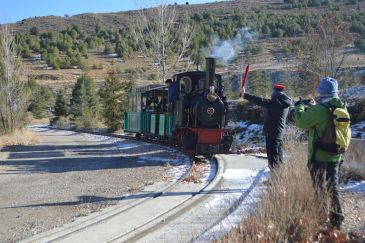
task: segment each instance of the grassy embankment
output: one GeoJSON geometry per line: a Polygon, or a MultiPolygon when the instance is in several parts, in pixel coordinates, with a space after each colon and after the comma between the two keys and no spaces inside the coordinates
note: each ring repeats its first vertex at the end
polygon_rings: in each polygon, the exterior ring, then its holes
{"type": "Polygon", "coordinates": [[[21,129],[15,131],[11,134],[5,135],[0,136],[0,147],[19,145],[29,145],[34,144],[38,142],[38,138],[37,138],[36,134],[28,129],[21,129]]]}
{"type": "MultiPolygon", "coordinates": [[[[261,203],[256,205],[250,216],[242,221],[241,225],[231,231],[225,236],[218,240],[218,242],[311,242],[315,240],[326,218],[323,214],[323,199],[317,197],[311,181],[307,166],[307,152],[306,145],[302,144],[295,139],[297,132],[294,128],[292,131],[288,131],[287,139],[285,143],[288,154],[285,158],[284,164],[272,174],[266,189],[262,194],[261,203]]],[[[349,169],[342,169],[343,175],[347,175],[356,173],[356,178],[365,180],[365,164],[361,156],[361,145],[354,143],[348,152],[347,159],[358,165],[357,170],[349,169]]]]}

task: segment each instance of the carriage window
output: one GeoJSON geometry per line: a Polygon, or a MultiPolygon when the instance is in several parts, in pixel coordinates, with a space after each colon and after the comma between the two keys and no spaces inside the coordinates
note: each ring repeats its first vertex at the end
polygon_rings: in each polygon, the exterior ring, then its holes
{"type": "Polygon", "coordinates": [[[136,111],[139,112],[141,111],[141,95],[138,95],[136,96],[137,100],[137,104],[136,111]]]}
{"type": "Polygon", "coordinates": [[[145,111],[147,107],[146,108],[147,102],[147,97],[143,95],[142,96],[142,110],[145,111]]]}
{"type": "Polygon", "coordinates": [[[192,80],[187,76],[185,76],[180,79],[180,92],[186,93],[190,93],[192,89],[192,80]]]}
{"type": "Polygon", "coordinates": [[[134,94],[132,97],[132,111],[135,112],[135,103],[136,97],[134,94]]]}
{"type": "Polygon", "coordinates": [[[132,96],[128,96],[128,110],[131,111],[132,111],[132,96]]]}

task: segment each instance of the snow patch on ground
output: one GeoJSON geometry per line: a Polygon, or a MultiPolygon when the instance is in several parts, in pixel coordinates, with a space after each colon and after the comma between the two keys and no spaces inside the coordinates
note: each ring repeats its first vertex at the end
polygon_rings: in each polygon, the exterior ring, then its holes
{"type": "Polygon", "coordinates": [[[236,169],[227,169],[223,175],[226,180],[231,180],[239,184],[237,192],[235,193],[230,193],[232,198],[228,198],[223,194],[219,195],[205,206],[209,208],[216,207],[227,208],[223,204],[229,205],[231,200],[235,197],[243,197],[243,199],[237,208],[221,221],[195,240],[195,242],[210,242],[221,237],[234,227],[239,226],[243,218],[248,216],[256,204],[259,203],[262,192],[267,187],[261,182],[268,180],[269,176],[269,169],[267,168],[264,170],[236,169]]]}
{"type": "Polygon", "coordinates": [[[179,161],[180,160],[176,159],[161,157],[152,157],[144,156],[140,156],[139,158],[138,156],[138,160],[137,162],[141,163],[145,163],[147,161],[155,161],[163,163],[163,162],[168,163],[178,163],[179,161]]]}
{"type": "Polygon", "coordinates": [[[122,140],[121,138],[112,137],[101,135],[92,134],[88,133],[80,133],[79,135],[94,141],[98,141],[110,144],[111,143],[113,143],[118,142],[122,140]]]}
{"type": "Polygon", "coordinates": [[[34,125],[30,125],[26,127],[36,132],[41,132],[48,131],[49,129],[49,125],[47,124],[38,124],[34,125]]]}
{"type": "Polygon", "coordinates": [[[262,135],[263,125],[253,124],[248,123],[243,121],[235,122],[230,121],[229,123],[228,121],[227,127],[231,129],[236,130],[236,133],[234,137],[235,139],[235,144],[244,144],[248,147],[251,147],[262,146],[264,142],[264,136],[262,135]]]}
{"type": "Polygon", "coordinates": [[[340,188],[342,189],[349,192],[360,193],[365,193],[365,181],[358,182],[354,181],[349,181],[347,184],[340,188]]]}
{"type": "Polygon", "coordinates": [[[180,179],[184,174],[188,172],[191,166],[189,165],[191,164],[183,164],[175,166],[168,170],[168,174],[172,175],[172,177],[173,175],[175,180],[176,180],[180,179]]]}
{"type": "Polygon", "coordinates": [[[142,145],[131,143],[125,142],[127,143],[121,143],[116,145],[115,147],[122,150],[132,149],[133,148],[139,147],[142,145]]]}
{"type": "Polygon", "coordinates": [[[256,170],[242,169],[226,169],[223,175],[223,178],[230,180],[237,180],[246,182],[244,184],[248,183],[249,184],[253,183],[252,182],[252,178],[256,176],[257,175],[257,171],[256,170]]]}
{"type": "MultiPolygon", "coordinates": [[[[176,180],[180,178],[189,170],[191,166],[191,162],[188,156],[184,155],[177,151],[173,149],[155,145],[156,147],[160,147],[162,151],[156,150],[149,152],[143,153],[143,155],[138,158],[137,163],[144,164],[149,162],[168,163],[172,165],[170,169],[167,170],[167,174],[171,175],[176,180]],[[168,151],[175,155],[170,157],[152,156],[145,156],[148,154],[153,154],[158,153],[164,151],[168,151]]],[[[149,145],[148,143],[142,142],[134,143],[128,140],[122,138],[99,135],[87,133],[80,133],[68,130],[63,130],[53,129],[47,124],[40,124],[27,127],[37,132],[51,131],[60,136],[65,136],[77,134],[90,140],[102,142],[108,144],[115,144],[115,147],[120,150],[125,150],[137,148],[141,146],[149,145]]],[[[209,177],[209,175],[206,176],[209,177]]]]}
{"type": "Polygon", "coordinates": [[[353,99],[363,97],[365,96],[365,85],[361,86],[357,86],[351,87],[347,89],[343,92],[341,92],[341,97],[344,97],[346,99],[353,99]]]}
{"type": "Polygon", "coordinates": [[[365,121],[361,121],[363,122],[359,122],[351,126],[351,129],[352,137],[357,138],[365,139],[365,121]]]}
{"type": "Polygon", "coordinates": [[[201,179],[203,183],[208,183],[212,181],[216,175],[217,169],[217,164],[215,163],[211,163],[207,164],[207,166],[208,170],[204,172],[201,179]]]}

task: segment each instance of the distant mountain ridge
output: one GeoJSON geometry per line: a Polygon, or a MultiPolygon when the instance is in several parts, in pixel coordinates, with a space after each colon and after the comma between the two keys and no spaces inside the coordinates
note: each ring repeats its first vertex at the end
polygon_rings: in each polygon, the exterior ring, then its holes
{"type": "MultiPolygon", "coordinates": [[[[94,31],[96,25],[104,26],[108,29],[112,29],[117,30],[129,26],[138,15],[138,10],[132,10],[130,11],[125,11],[109,13],[87,13],[70,16],[65,15],[64,17],[58,16],[47,16],[27,18],[12,24],[16,31],[25,32],[29,31],[33,26],[37,26],[42,32],[55,31],[60,31],[72,26],[76,25],[87,31],[94,31]]],[[[224,14],[225,12],[240,9],[243,11],[251,11],[256,9],[269,8],[277,8],[284,2],[281,0],[248,0],[242,1],[225,1],[201,4],[176,4],[175,6],[179,14],[186,14],[190,15],[203,12],[212,12],[224,14]]]]}

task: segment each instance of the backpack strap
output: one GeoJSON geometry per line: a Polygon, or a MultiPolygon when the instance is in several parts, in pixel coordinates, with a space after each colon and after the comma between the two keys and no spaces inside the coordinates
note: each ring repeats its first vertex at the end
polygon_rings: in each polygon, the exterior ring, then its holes
{"type": "MultiPolygon", "coordinates": [[[[315,156],[318,149],[317,140],[321,138],[319,136],[316,127],[314,127],[314,135],[315,137],[313,143],[313,150],[312,155],[310,160],[313,161],[315,161],[315,156]]],[[[327,112],[328,112],[327,115],[328,122],[330,122],[330,118],[332,110],[331,109],[335,108],[328,103],[321,103],[317,105],[320,105],[326,108],[327,112]]],[[[327,126],[329,125],[328,123],[327,126]]]]}

